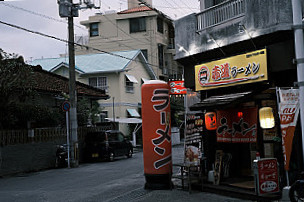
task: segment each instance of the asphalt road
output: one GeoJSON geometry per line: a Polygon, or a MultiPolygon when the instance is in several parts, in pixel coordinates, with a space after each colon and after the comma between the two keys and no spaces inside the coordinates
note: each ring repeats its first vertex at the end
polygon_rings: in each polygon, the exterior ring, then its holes
{"type": "MultiPolygon", "coordinates": [[[[21,174],[17,176],[2,178],[0,180],[0,202],[9,202],[14,201],[19,202],[41,202],[46,201],[55,202],[59,201],[88,202],[103,201],[107,202],[146,201],[233,201],[242,201],[242,200],[230,198],[213,194],[201,192],[195,192],[190,194],[186,191],[176,189],[170,190],[145,190],[144,185],[145,181],[143,173],[143,156],[142,152],[136,152],[131,159],[123,157],[112,162],[101,162],[81,165],[77,168],[67,169],[69,168],[47,170],[33,173],[21,174]]],[[[183,148],[182,146],[175,146],[173,149],[173,162],[177,163],[181,161],[183,148]]]]}

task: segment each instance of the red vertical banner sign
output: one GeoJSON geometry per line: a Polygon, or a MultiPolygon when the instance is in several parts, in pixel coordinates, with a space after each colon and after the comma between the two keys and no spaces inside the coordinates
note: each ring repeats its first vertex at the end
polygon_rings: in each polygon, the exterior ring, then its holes
{"type": "Polygon", "coordinates": [[[225,110],[217,110],[217,142],[238,143],[249,143],[257,141],[257,108],[256,107],[252,108],[241,109],[225,110]],[[242,114],[242,116],[239,115],[242,114]]]}
{"type": "MultiPolygon", "coordinates": [[[[159,185],[159,180],[155,180],[158,176],[166,175],[171,177],[172,170],[171,149],[171,140],[170,117],[170,100],[169,93],[170,89],[168,84],[164,82],[160,81],[149,81],[142,86],[142,122],[143,144],[144,171],[147,183],[145,184],[152,184],[156,181],[159,185]]],[[[168,183],[168,179],[164,180],[163,176],[164,183],[168,183]]],[[[148,185],[150,189],[152,185],[148,185]]]]}
{"type": "Polygon", "coordinates": [[[290,157],[292,149],[292,145],[294,134],[299,112],[299,90],[297,89],[290,89],[286,90],[278,89],[279,97],[279,109],[280,121],[282,137],[282,142],[284,161],[284,167],[287,172],[289,168],[290,157]]]}

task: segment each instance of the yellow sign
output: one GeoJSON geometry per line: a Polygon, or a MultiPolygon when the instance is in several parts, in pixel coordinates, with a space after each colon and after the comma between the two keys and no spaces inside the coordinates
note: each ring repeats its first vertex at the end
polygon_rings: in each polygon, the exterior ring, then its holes
{"type": "Polygon", "coordinates": [[[232,86],[237,85],[256,82],[267,80],[267,53],[266,49],[256,51],[240,55],[219,60],[195,66],[195,87],[196,91],[203,90],[207,90],[222,87],[232,86]]]}

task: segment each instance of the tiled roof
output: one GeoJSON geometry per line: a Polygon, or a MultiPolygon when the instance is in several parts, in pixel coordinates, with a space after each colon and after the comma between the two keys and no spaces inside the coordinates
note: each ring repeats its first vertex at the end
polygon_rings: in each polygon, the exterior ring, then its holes
{"type": "MultiPolygon", "coordinates": [[[[55,74],[44,70],[39,66],[37,66],[32,68],[34,73],[33,76],[34,84],[33,88],[38,91],[57,93],[67,93],[68,95],[69,89],[69,79],[65,77],[55,74]]],[[[104,90],[98,89],[82,83],[78,82],[76,82],[77,94],[81,96],[86,96],[93,97],[101,99],[107,99],[109,95],[106,95],[104,90]]]]}
{"type": "Polygon", "coordinates": [[[129,9],[119,12],[117,13],[120,14],[126,14],[138,12],[141,12],[155,10],[147,6],[139,6],[141,7],[137,7],[129,9]]]}
{"type": "MultiPolygon", "coordinates": [[[[105,53],[94,54],[84,55],[79,55],[75,56],[75,67],[79,72],[84,73],[108,72],[115,72],[124,70],[130,62],[133,59],[139,54],[140,50],[131,50],[129,51],[123,51],[113,52],[109,54],[105,53]]],[[[51,71],[55,68],[63,64],[68,65],[69,61],[68,58],[62,57],[60,58],[55,58],[37,59],[30,63],[31,66],[40,65],[44,70],[51,71]]]]}

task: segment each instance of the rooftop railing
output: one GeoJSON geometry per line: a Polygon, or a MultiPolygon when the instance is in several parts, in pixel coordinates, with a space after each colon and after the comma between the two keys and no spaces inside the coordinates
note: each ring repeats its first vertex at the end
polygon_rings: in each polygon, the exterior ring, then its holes
{"type": "Polygon", "coordinates": [[[200,31],[210,27],[215,26],[220,24],[231,20],[237,18],[244,16],[245,12],[245,8],[246,0],[229,0],[222,3],[209,8],[197,14],[197,31],[200,31]]]}

